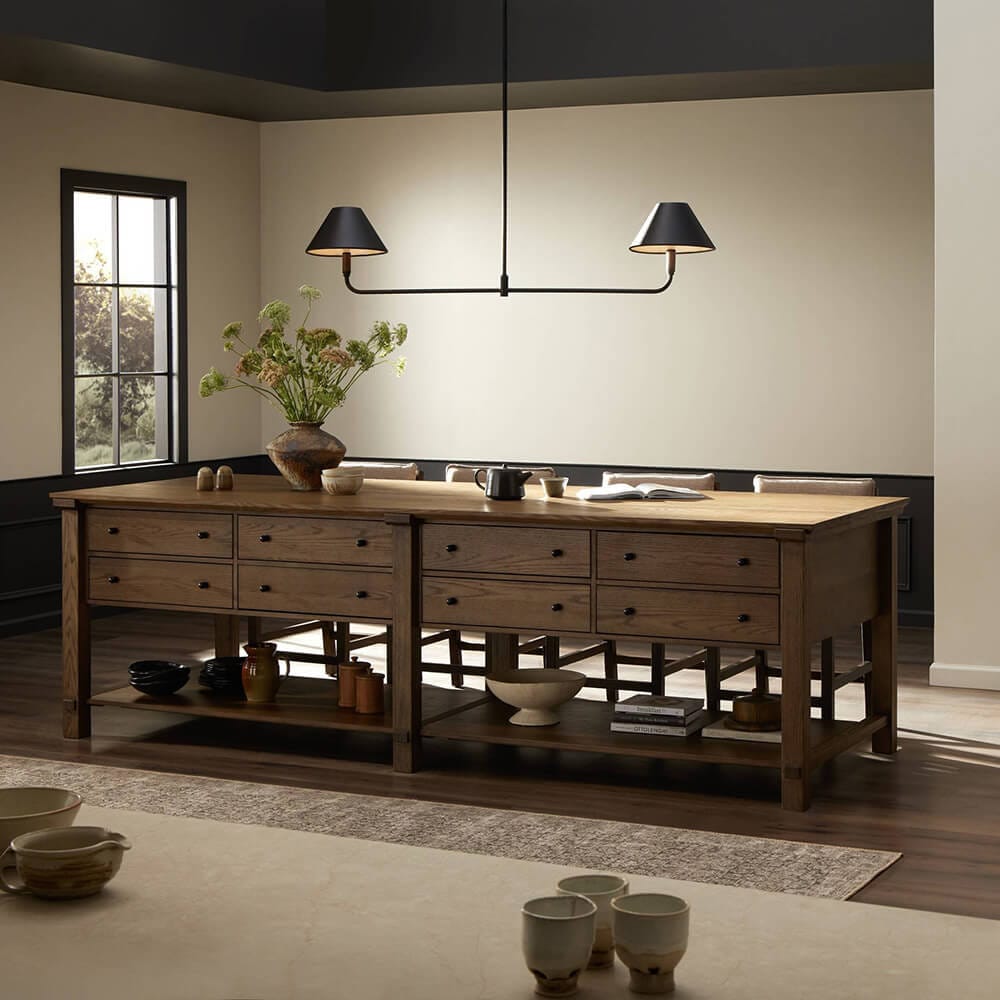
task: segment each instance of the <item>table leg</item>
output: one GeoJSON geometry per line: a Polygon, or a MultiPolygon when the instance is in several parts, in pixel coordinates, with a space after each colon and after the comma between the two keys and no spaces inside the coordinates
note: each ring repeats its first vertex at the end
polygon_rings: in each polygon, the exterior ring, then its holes
{"type": "Polygon", "coordinates": [[[877,546],[879,610],[871,625],[871,660],[872,664],[871,687],[872,715],[886,715],[888,725],[873,735],[872,748],[875,753],[894,754],[897,750],[897,527],[896,517],[878,521],[877,546]]]}
{"type": "Polygon", "coordinates": [[[805,542],[796,540],[782,540],[781,547],[782,599],[781,604],[782,753],[781,770],[781,800],[783,809],[802,811],[808,809],[810,796],[810,752],[811,658],[805,630],[805,542]]]}
{"type": "Polygon", "coordinates": [[[486,673],[490,674],[518,668],[518,635],[515,633],[487,632],[485,636],[485,647],[486,673]]]}
{"type": "Polygon", "coordinates": [[[90,611],[86,599],[86,559],[83,515],[79,509],[63,509],[62,514],[62,645],[63,667],[63,734],[65,738],[75,739],[88,738],[91,733],[91,656],[90,611]]]}
{"type": "Polygon", "coordinates": [[[393,769],[410,774],[420,768],[421,744],[420,730],[422,720],[420,598],[418,532],[412,514],[389,515],[386,519],[392,526],[394,576],[391,657],[392,669],[393,769]]]}
{"type": "Polygon", "coordinates": [[[234,657],[239,655],[240,649],[240,617],[233,615],[214,615],[215,651],[215,657],[234,657]]]}

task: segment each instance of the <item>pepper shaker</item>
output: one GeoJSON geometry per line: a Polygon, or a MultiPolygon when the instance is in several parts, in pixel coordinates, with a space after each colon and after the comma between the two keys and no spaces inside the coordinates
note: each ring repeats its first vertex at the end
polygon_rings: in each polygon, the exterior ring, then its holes
{"type": "Polygon", "coordinates": [[[234,477],[232,467],[223,465],[218,468],[215,478],[215,489],[222,491],[227,490],[232,490],[234,485],[234,477]]]}
{"type": "Polygon", "coordinates": [[[212,491],[215,487],[215,478],[211,468],[207,466],[199,468],[197,475],[196,486],[197,491],[212,491]]]}

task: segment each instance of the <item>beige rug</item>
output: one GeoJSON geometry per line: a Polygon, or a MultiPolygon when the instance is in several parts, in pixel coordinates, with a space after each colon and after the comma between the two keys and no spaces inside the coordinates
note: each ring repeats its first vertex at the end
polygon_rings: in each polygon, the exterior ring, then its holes
{"type": "Polygon", "coordinates": [[[377,841],[548,863],[835,899],[848,899],[902,856],[896,853],[646,825],[243,782],[0,755],[0,785],[51,785],[77,790],[89,805],[274,827],[377,841]]]}

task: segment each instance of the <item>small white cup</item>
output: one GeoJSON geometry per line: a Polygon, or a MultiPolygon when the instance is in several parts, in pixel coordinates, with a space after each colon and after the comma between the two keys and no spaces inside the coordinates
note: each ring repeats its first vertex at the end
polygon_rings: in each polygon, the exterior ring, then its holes
{"type": "Polygon", "coordinates": [[[595,923],[596,931],[588,967],[592,969],[611,967],[614,963],[614,948],[612,900],[628,893],[629,885],[626,879],[613,875],[598,874],[570,876],[557,882],[557,892],[561,895],[581,895],[591,900],[597,907],[595,923]]]}
{"type": "Polygon", "coordinates": [[[565,489],[569,481],[568,477],[541,477],[539,480],[546,498],[560,498],[564,496],[565,489]]]}
{"type": "Polygon", "coordinates": [[[364,481],[363,473],[352,468],[333,468],[322,470],[321,480],[324,491],[332,495],[353,495],[359,493],[364,481]]]}
{"type": "Polygon", "coordinates": [[[596,903],[579,894],[535,898],[526,902],[522,908],[522,943],[525,960],[536,981],[535,993],[544,997],[567,997],[576,994],[578,974],[587,967],[595,937],[596,903]]]}
{"type": "Polygon", "coordinates": [[[690,909],[686,901],[678,897],[657,893],[640,893],[618,897],[611,902],[614,919],[615,950],[618,956],[630,971],[630,991],[642,994],[664,994],[674,991],[674,970],[685,953],[688,941],[690,909]]]}

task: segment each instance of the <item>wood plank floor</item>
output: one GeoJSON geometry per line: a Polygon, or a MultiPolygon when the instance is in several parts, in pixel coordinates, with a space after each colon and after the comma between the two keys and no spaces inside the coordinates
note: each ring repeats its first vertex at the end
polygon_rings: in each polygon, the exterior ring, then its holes
{"type": "MultiPolygon", "coordinates": [[[[349,791],[485,805],[899,851],[905,857],[854,898],[860,901],[1000,919],[1000,694],[928,687],[926,677],[931,655],[931,632],[904,628],[900,643],[900,753],[892,761],[859,750],[828,764],[818,775],[812,810],[800,815],[779,810],[776,774],[755,769],[427,740],[425,769],[410,776],[391,772],[389,736],[311,730],[96,707],[93,738],[81,742],[64,741],[60,736],[59,633],[51,630],[5,640],[0,675],[0,753],[5,753],[349,791]]],[[[212,621],[207,616],[137,612],[95,621],[94,691],[122,686],[126,664],[140,658],[172,658],[190,662],[210,655],[212,621]]],[[[838,693],[838,715],[861,717],[860,685],[838,693]]],[[[676,694],[700,693],[703,677],[692,672],[669,679],[676,694]]],[[[838,639],[838,665],[844,670],[856,661],[856,637],[838,639]]],[[[306,633],[281,644],[316,650],[318,636],[306,633]]],[[[444,659],[444,651],[430,649],[427,659],[444,659]]],[[[370,647],[365,656],[376,661],[380,647],[370,647]]]]}

